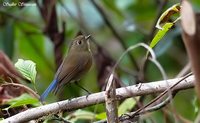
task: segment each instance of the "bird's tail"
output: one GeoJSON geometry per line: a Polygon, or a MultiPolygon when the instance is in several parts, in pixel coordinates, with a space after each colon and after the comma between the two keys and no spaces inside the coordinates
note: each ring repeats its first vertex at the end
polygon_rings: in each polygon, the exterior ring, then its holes
{"type": "Polygon", "coordinates": [[[47,89],[46,89],[40,97],[40,101],[43,102],[48,95],[56,86],[58,81],[56,80],[58,79],[54,79],[47,89]]]}

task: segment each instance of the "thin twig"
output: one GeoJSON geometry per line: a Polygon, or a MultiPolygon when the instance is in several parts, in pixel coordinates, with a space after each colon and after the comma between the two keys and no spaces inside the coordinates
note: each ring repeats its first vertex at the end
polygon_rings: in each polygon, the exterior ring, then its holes
{"type": "Polygon", "coordinates": [[[159,99],[163,97],[165,94],[171,90],[181,82],[193,74],[191,73],[182,78],[177,82],[173,85],[170,86],[170,84],[167,89],[158,96],[155,98],[153,100],[143,107],[142,107],[136,111],[135,111],[133,115],[135,115],[139,113],[146,108],[155,102],[159,99]]]}
{"type": "Polygon", "coordinates": [[[105,99],[106,111],[107,119],[108,123],[119,123],[118,116],[117,100],[116,99],[116,86],[115,82],[114,75],[113,73],[108,80],[105,93],[105,99]]]}
{"type": "Polygon", "coordinates": [[[36,98],[39,99],[40,96],[36,93],[30,88],[24,85],[16,83],[8,83],[4,84],[1,84],[1,86],[14,86],[22,88],[26,91],[31,94],[36,98]]]}
{"type": "MultiPolygon", "coordinates": [[[[125,121],[130,119],[134,119],[136,118],[137,120],[138,115],[139,115],[143,114],[147,112],[151,112],[159,109],[163,107],[169,103],[171,99],[172,98],[168,96],[164,101],[154,106],[148,108],[148,106],[152,105],[153,103],[164,96],[169,90],[170,89],[173,93],[174,90],[176,92],[180,90],[175,90],[175,88],[173,88],[179,84],[181,83],[179,82],[186,81],[184,82],[189,81],[191,80],[187,80],[189,76],[190,77],[195,77],[190,75],[192,74],[188,74],[188,75],[182,78],[171,86],[169,87],[171,88],[168,88],[169,86],[168,87],[167,85],[167,89],[154,99],[146,105],[143,107],[142,107],[139,109],[133,112],[125,114],[119,117],[120,122],[125,121]]],[[[106,120],[103,120],[95,122],[96,123],[106,123],[106,120]]],[[[176,93],[172,96],[174,97],[176,93]]],[[[165,82],[167,81],[162,81],[165,82]]]]}
{"type": "Polygon", "coordinates": [[[191,63],[189,61],[184,67],[178,74],[176,77],[177,78],[184,76],[190,72],[191,72],[191,63]]]}
{"type": "MultiPolygon", "coordinates": [[[[167,4],[168,0],[163,0],[160,4],[158,9],[158,13],[155,19],[151,29],[150,33],[148,37],[150,37],[147,39],[152,40],[153,37],[156,30],[156,28],[155,27],[158,20],[162,13],[164,6],[167,4]]],[[[146,58],[145,57],[144,61],[141,66],[140,72],[140,76],[141,78],[139,79],[144,80],[145,80],[145,78],[144,73],[147,67],[148,62],[146,58]]]]}

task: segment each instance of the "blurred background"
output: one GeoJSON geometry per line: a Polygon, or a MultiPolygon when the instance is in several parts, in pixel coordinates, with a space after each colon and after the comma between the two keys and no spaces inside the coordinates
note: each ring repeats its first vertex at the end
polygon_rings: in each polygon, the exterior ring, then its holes
{"type": "MultiPolygon", "coordinates": [[[[63,58],[67,52],[70,41],[81,32],[92,36],[92,41],[91,45],[94,58],[93,66],[80,82],[83,87],[93,93],[104,90],[105,83],[110,69],[124,51],[131,46],[142,42],[149,45],[157,31],[155,24],[162,13],[167,9],[173,5],[181,1],[178,0],[97,0],[0,0],[0,48],[12,62],[14,64],[18,59],[31,60],[36,63],[37,74],[36,83],[36,89],[39,95],[45,90],[53,79],[55,73],[63,58]]],[[[168,78],[175,78],[188,63],[188,59],[181,36],[180,22],[177,22],[175,26],[166,34],[154,49],[157,58],[167,74],[168,78]]],[[[147,51],[143,48],[138,48],[130,52],[120,63],[116,71],[117,76],[117,80],[122,81],[124,85],[131,85],[143,82],[149,82],[163,79],[159,69],[152,63],[148,61],[144,64],[144,59],[147,51]]],[[[188,89],[177,94],[173,100],[173,107],[177,114],[183,118],[188,120],[193,121],[196,116],[197,110],[195,99],[194,89],[188,89]]],[[[56,96],[51,93],[47,100],[48,103],[88,94],[83,90],[73,84],[69,84],[56,96]]],[[[173,117],[170,113],[171,109],[167,109],[166,113],[168,117],[161,110],[150,113],[147,116],[146,122],[162,122],[167,121],[174,122],[173,117]]],[[[105,112],[104,104],[88,107],[85,110],[97,113],[105,112]]],[[[190,0],[196,13],[200,11],[200,0],[190,0]]],[[[154,97],[152,96],[145,96],[141,103],[147,103],[154,97]]],[[[28,86],[34,88],[32,83],[22,82],[28,86]]]]}

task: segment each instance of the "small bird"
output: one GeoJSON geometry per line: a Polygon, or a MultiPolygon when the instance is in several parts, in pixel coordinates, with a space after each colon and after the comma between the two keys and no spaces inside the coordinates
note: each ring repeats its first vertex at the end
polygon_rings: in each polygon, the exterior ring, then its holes
{"type": "Polygon", "coordinates": [[[89,40],[90,36],[91,35],[87,36],[80,35],[74,39],[71,44],[69,48],[68,54],[64,59],[62,63],[59,67],[52,82],[49,86],[40,97],[40,101],[43,102],[50,92],[54,92],[56,94],[61,87],[71,82],[75,82],[79,80],[80,80],[81,76],[83,76],[90,68],[92,64],[92,56],[91,54],[89,40]]]}

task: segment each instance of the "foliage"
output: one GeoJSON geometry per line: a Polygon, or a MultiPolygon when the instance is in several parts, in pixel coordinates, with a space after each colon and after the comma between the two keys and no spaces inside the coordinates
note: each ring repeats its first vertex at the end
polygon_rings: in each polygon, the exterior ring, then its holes
{"type": "MultiPolygon", "coordinates": [[[[34,0],[28,0],[27,3],[33,3],[33,6],[0,6],[0,50],[4,51],[14,63],[17,61],[15,65],[18,71],[32,83],[20,82],[41,94],[45,90],[52,80],[58,64],[56,60],[57,56],[64,56],[67,52],[70,42],[77,34],[80,30],[91,34],[99,45],[103,47],[105,52],[113,61],[117,61],[119,57],[124,51],[120,42],[114,35],[103,19],[100,13],[89,0],[58,0],[56,3],[56,11],[57,15],[52,18],[57,19],[56,24],[47,24],[48,19],[44,19],[45,17],[38,8],[34,0]],[[53,31],[55,37],[59,37],[64,28],[64,41],[60,47],[56,47],[59,43],[52,41],[51,34],[53,31]],[[61,1],[68,10],[68,13],[61,3],[61,1]],[[60,51],[60,55],[56,50],[60,51]]],[[[184,68],[188,61],[188,59],[181,37],[181,30],[177,20],[179,11],[176,7],[180,7],[178,0],[172,1],[167,1],[164,7],[160,9],[161,1],[145,0],[141,1],[137,0],[95,0],[105,12],[109,21],[122,39],[127,48],[141,42],[148,44],[154,50],[159,62],[163,67],[169,79],[173,78],[184,68]],[[156,31],[156,22],[160,30],[156,31]],[[158,16],[160,10],[162,14],[158,16]],[[174,12],[172,15],[170,11],[174,12]]],[[[127,55],[122,61],[116,71],[121,81],[128,85],[144,82],[153,81],[163,79],[159,71],[153,63],[147,61],[146,71],[138,71],[133,63],[127,55]],[[144,76],[143,80],[140,80],[136,77],[142,73],[144,76]]],[[[194,121],[196,113],[199,111],[199,106],[193,102],[195,95],[193,90],[185,90],[185,92],[176,95],[173,102],[175,104],[174,109],[178,115],[189,120],[194,121]],[[190,107],[190,111],[185,108],[180,107],[190,107]]],[[[96,105],[75,111],[68,114],[64,114],[64,118],[74,122],[81,122],[95,120],[101,120],[106,118],[105,108],[101,105],[96,105]]],[[[80,84],[85,88],[91,92],[99,92],[102,88],[99,78],[101,72],[97,65],[104,65],[111,62],[103,58],[93,63],[93,66],[89,73],[81,79],[80,84]]],[[[74,84],[69,84],[57,95],[49,95],[46,101],[48,103],[55,102],[58,98],[62,100],[87,94],[74,84]]],[[[27,94],[24,94],[18,97],[8,100],[9,107],[5,108],[6,110],[20,106],[27,105],[38,106],[38,100],[27,94]]],[[[135,107],[137,102],[132,97],[119,103],[118,109],[119,115],[129,112],[135,107]]],[[[146,50],[139,48],[131,53],[140,69],[143,64],[143,58],[146,58],[146,50]]],[[[157,111],[150,114],[143,119],[147,122],[151,120],[157,122],[163,122],[166,114],[161,111],[157,111]]],[[[193,7],[196,11],[200,10],[200,0],[192,0],[193,7]]],[[[150,101],[154,97],[148,96],[142,100],[144,104],[150,101]]],[[[167,114],[170,121],[175,122],[173,114],[167,114]]],[[[97,53],[97,49],[93,48],[93,54],[97,53]]],[[[163,108],[167,112],[172,111],[171,109],[163,108]]],[[[15,3],[22,2],[22,0],[14,0],[15,3]]],[[[7,0],[2,0],[0,4],[3,4],[7,0]]],[[[91,47],[96,47],[94,42],[91,47]]],[[[38,3],[42,4],[42,0],[38,3]]]]}
{"type": "Polygon", "coordinates": [[[2,110],[8,110],[8,109],[17,107],[26,105],[30,104],[35,106],[39,106],[39,102],[38,99],[34,98],[31,96],[25,93],[20,96],[19,97],[8,100],[7,104],[11,105],[10,106],[2,110]]]}

